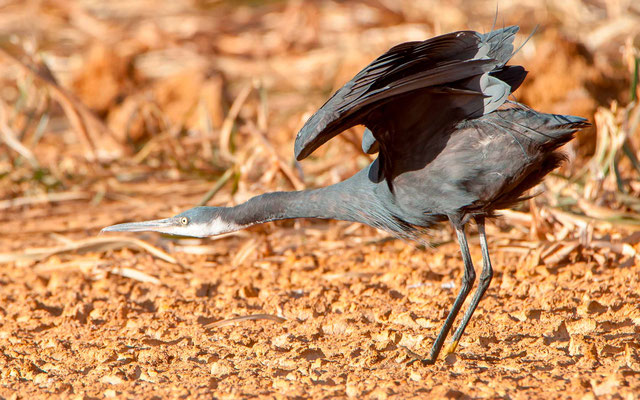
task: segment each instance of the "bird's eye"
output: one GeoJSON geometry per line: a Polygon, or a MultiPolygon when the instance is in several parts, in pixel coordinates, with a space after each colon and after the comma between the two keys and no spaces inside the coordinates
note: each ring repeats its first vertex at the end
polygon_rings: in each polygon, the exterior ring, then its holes
{"type": "Polygon", "coordinates": [[[180,223],[183,225],[187,225],[189,221],[187,217],[183,217],[180,219],[180,223]]]}

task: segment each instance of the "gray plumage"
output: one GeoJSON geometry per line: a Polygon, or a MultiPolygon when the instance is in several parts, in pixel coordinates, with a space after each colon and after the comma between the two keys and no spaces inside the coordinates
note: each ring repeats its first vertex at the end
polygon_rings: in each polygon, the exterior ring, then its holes
{"type": "Polygon", "coordinates": [[[417,238],[425,229],[448,219],[456,230],[465,267],[461,289],[425,363],[434,363],[475,278],[475,273],[468,249],[464,227],[471,218],[478,224],[483,257],[483,267],[479,286],[454,336],[450,351],[454,350],[491,279],[492,271],[484,227],[484,218],[493,216],[495,210],[513,205],[562,161],[563,156],[555,150],[573,138],[575,131],[589,125],[584,118],[540,113],[506,99],[525,79],[526,72],[521,66],[506,66],[513,52],[513,39],[519,27],[513,26],[482,34],[470,31],[455,32],[420,42],[410,42],[397,45],[376,59],[334,94],[306,123],[296,137],[295,154],[300,161],[321,145],[346,129],[356,125],[366,125],[362,146],[364,152],[379,155],[369,166],[345,181],[328,187],[308,191],[266,193],[234,207],[197,207],[171,218],[107,227],[104,231],[134,231],[149,230],[191,236],[209,236],[236,230],[258,223],[289,218],[317,218],[347,220],[364,223],[406,238],[417,238]]]}

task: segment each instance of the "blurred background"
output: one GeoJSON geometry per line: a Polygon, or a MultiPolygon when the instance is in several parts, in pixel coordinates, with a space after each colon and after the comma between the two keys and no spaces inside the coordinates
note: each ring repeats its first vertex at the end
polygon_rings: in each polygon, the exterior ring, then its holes
{"type": "Polygon", "coordinates": [[[300,167],[293,162],[292,144],[299,127],[329,96],[380,53],[399,42],[423,39],[454,30],[469,29],[486,32],[496,25],[520,24],[520,43],[537,28],[537,32],[512,61],[531,71],[516,99],[541,111],[585,116],[598,128],[582,132],[569,149],[571,164],[574,203],[582,197],[595,207],[604,206],[623,211],[637,211],[637,167],[637,85],[639,6],[635,1],[431,1],[109,1],[27,0],[2,2],[0,65],[0,123],[2,134],[0,159],[3,235],[27,235],[30,204],[70,202],[90,205],[92,216],[68,215],[64,222],[45,228],[39,219],[38,230],[80,234],[128,217],[163,215],[197,203],[196,196],[217,182],[222,191],[211,204],[237,202],[262,191],[326,185],[346,178],[371,160],[358,150],[359,127],[333,141],[300,167]],[[118,201],[127,215],[97,215],[105,202],[118,201]]]}
{"type": "MultiPolygon", "coordinates": [[[[269,301],[233,272],[237,266],[292,263],[294,269],[307,252],[331,266],[331,254],[347,240],[355,244],[387,237],[371,228],[339,222],[277,222],[217,241],[173,239],[151,235],[119,237],[97,235],[101,227],[121,222],[168,217],[198,204],[233,205],[266,191],[295,190],[332,184],[347,178],[372,160],[360,151],[361,126],[336,137],[299,165],[293,158],[293,141],[304,122],[329,96],[369,62],[395,44],[464,29],[488,32],[493,26],[520,25],[517,47],[535,32],[510,63],[522,65],[531,72],[514,97],[539,111],[583,116],[594,123],[565,148],[569,161],[545,181],[543,194],[505,213],[491,228],[497,263],[554,266],[577,262],[637,267],[640,218],[640,116],[638,78],[640,54],[640,2],[633,0],[481,0],[477,1],[395,0],[217,0],[1,0],[0,5],[0,273],[8,306],[0,311],[9,320],[38,313],[57,316],[27,299],[82,287],[83,297],[104,289],[95,289],[92,285],[115,276],[148,285],[164,284],[178,276],[186,295],[200,296],[207,280],[224,280],[217,293],[237,285],[225,302],[240,298],[257,297],[267,309],[269,301]],[[228,281],[213,275],[212,265],[229,274],[228,281]]],[[[59,314],[101,320],[90,313],[101,307],[61,297],[55,301],[74,305],[70,312],[63,305],[59,314]]],[[[457,249],[448,226],[432,234],[435,245],[450,243],[454,260],[457,249]]],[[[459,269],[436,271],[444,279],[458,279],[459,269]]],[[[4,327],[14,336],[25,327],[4,327]]],[[[118,311],[120,306],[104,305],[105,310],[118,311]]],[[[424,257],[436,257],[437,247],[424,257]]]]}

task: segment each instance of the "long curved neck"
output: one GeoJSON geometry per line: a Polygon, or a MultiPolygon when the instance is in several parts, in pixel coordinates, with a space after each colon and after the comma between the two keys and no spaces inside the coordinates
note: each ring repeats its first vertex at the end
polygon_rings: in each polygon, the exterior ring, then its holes
{"type": "Polygon", "coordinates": [[[328,187],[312,190],[284,192],[273,192],[260,195],[234,207],[222,208],[220,215],[222,220],[241,228],[260,223],[277,220],[297,218],[310,218],[333,219],[367,223],[371,225],[373,216],[371,210],[376,208],[376,200],[373,188],[375,184],[369,181],[361,171],[350,179],[328,187]]]}
{"type": "Polygon", "coordinates": [[[285,192],[273,192],[260,195],[252,198],[246,202],[236,206],[222,209],[220,215],[222,219],[243,227],[276,220],[300,218],[314,218],[348,220],[355,220],[354,216],[349,212],[351,200],[347,195],[334,192],[328,188],[321,189],[285,192]]]}

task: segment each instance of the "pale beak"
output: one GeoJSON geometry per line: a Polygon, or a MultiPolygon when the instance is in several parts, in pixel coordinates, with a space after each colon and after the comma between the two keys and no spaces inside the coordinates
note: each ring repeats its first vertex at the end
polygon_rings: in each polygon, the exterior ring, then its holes
{"type": "Polygon", "coordinates": [[[139,222],[125,223],[109,226],[102,229],[101,232],[131,232],[152,231],[161,232],[168,228],[181,226],[179,222],[176,218],[165,218],[167,219],[162,219],[139,222]]]}

